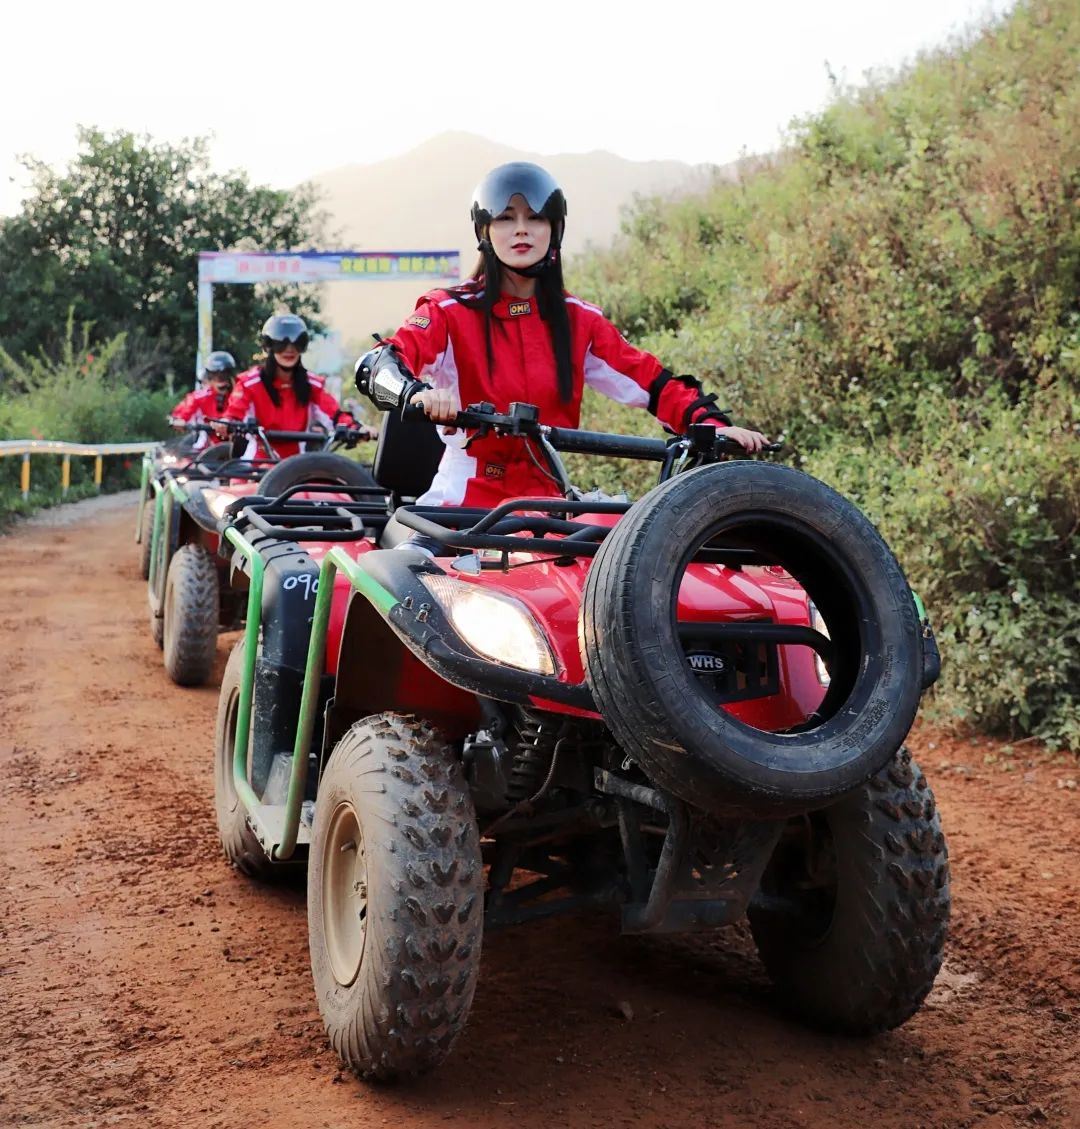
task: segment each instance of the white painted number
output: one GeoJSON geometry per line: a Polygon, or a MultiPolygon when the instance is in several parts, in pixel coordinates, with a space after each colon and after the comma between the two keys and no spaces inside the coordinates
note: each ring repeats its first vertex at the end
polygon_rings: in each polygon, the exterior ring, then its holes
{"type": "Polygon", "coordinates": [[[317,576],[304,575],[300,576],[288,576],[283,583],[283,590],[289,591],[299,586],[304,587],[304,598],[309,599],[317,593],[319,581],[317,576]]]}

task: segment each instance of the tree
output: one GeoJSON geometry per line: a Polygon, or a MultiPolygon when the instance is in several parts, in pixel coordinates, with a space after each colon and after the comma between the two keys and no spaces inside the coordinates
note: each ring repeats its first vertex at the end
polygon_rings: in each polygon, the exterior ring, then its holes
{"type": "MultiPolygon", "coordinates": [[[[214,173],[209,168],[207,138],[187,140],[175,146],[123,131],[111,133],[79,127],[80,152],[65,173],[59,173],[35,158],[22,158],[33,177],[33,189],[20,214],[0,222],[0,342],[11,355],[55,349],[72,310],[76,323],[91,322],[97,339],[108,339],[121,332],[161,349],[179,374],[191,371],[197,340],[197,252],[210,249],[293,249],[325,243],[325,217],[310,186],[285,191],[251,184],[244,172],[214,173]]],[[[234,286],[215,292],[215,346],[231,350],[242,365],[251,357],[262,321],[281,303],[317,323],[320,301],[314,288],[234,286]]]]}

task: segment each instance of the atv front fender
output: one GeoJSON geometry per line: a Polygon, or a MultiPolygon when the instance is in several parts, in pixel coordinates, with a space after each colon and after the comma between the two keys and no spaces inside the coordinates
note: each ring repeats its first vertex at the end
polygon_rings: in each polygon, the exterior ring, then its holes
{"type": "Polygon", "coordinates": [[[457,632],[440,605],[419,578],[424,574],[446,575],[441,568],[422,553],[399,550],[383,550],[366,553],[359,563],[364,572],[396,598],[385,617],[397,636],[418,659],[448,682],[468,691],[511,703],[529,704],[535,697],[583,709],[594,710],[592,696],[587,686],[511,667],[480,657],[457,632]]]}

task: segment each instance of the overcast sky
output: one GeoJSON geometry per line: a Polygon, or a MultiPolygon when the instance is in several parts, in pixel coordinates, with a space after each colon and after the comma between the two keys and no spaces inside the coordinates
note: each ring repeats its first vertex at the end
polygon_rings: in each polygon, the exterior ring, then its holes
{"type": "Polygon", "coordinates": [[[74,156],[76,124],[145,132],[162,141],[213,133],[212,155],[218,169],[245,168],[256,182],[287,187],[328,168],[392,157],[441,132],[458,128],[541,154],[605,149],[628,158],[724,163],[740,154],[774,148],[791,118],[821,109],[829,97],[828,69],[848,82],[861,82],[868,70],[895,67],[977,22],[1012,8],[1012,0],[664,0],[647,4],[648,15],[628,15],[640,5],[610,0],[541,0],[535,3],[406,4],[399,0],[236,3],[224,0],[155,4],[140,0],[95,0],[78,7],[34,0],[11,5],[4,14],[4,60],[0,72],[0,215],[16,211],[26,184],[16,156],[28,152],[58,167],[74,156]]]}

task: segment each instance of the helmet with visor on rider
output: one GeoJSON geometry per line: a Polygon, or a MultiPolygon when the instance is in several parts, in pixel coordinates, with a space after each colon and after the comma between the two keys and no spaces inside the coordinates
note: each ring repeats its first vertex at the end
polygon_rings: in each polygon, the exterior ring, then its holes
{"type": "Polygon", "coordinates": [[[551,226],[551,239],[547,254],[529,268],[514,267],[515,272],[532,278],[546,270],[557,261],[564,232],[567,209],[565,194],[553,176],[540,166],[529,162],[511,162],[499,166],[487,173],[474,190],[470,213],[479,249],[485,256],[494,256],[494,249],[490,241],[489,230],[491,222],[508,207],[515,196],[521,196],[533,212],[547,219],[551,226]]]}
{"type": "Polygon", "coordinates": [[[264,322],[260,335],[260,344],[269,352],[280,352],[292,347],[302,354],[307,349],[310,342],[309,332],[304,320],[297,315],[287,313],[273,315],[264,322]]]}

